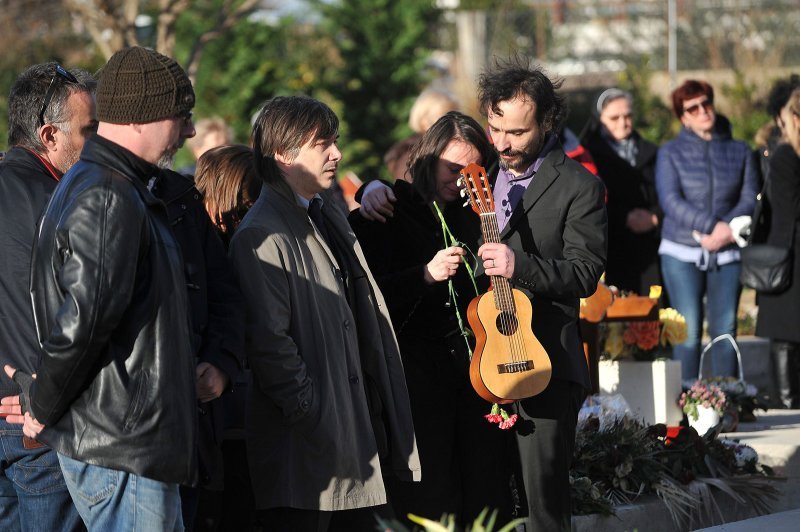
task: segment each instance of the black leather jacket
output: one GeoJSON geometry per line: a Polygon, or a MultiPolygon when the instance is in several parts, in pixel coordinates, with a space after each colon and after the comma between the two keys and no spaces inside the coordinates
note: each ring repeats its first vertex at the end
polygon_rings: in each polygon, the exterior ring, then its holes
{"type": "Polygon", "coordinates": [[[159,169],[113,143],[96,135],[85,144],[80,160],[64,177],[54,193],[42,219],[32,263],[31,293],[37,329],[43,352],[37,378],[30,388],[31,413],[46,426],[39,438],[59,452],[84,462],[129,472],[163,482],[193,483],[196,475],[196,437],[195,350],[191,344],[186,291],[181,254],[170,227],[164,205],[149,192],[146,185],[159,169]]]}
{"type": "MultiPolygon", "coordinates": [[[[30,265],[32,249],[36,234],[37,225],[45,206],[57,183],[57,178],[33,152],[21,147],[13,147],[0,165],[0,364],[8,364],[27,373],[35,373],[40,357],[40,350],[35,330],[30,298],[30,265]]],[[[20,394],[20,387],[0,370],[0,396],[20,394]]]]}

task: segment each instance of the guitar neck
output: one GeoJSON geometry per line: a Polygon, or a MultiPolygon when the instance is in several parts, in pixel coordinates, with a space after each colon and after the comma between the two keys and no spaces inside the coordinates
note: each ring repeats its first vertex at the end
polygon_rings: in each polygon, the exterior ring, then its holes
{"type": "MultiPolygon", "coordinates": [[[[502,312],[510,312],[515,313],[515,305],[509,281],[505,277],[492,275],[491,280],[496,308],[502,312]]],[[[482,234],[485,243],[500,243],[500,233],[496,213],[492,211],[490,212],[484,212],[480,214],[482,234]]]]}

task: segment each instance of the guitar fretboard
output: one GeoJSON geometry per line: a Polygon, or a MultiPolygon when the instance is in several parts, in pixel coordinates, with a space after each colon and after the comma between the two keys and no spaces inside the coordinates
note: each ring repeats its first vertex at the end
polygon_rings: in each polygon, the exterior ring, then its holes
{"type": "MultiPolygon", "coordinates": [[[[510,284],[507,278],[500,276],[490,276],[492,284],[495,303],[496,308],[502,312],[516,313],[515,305],[510,284]]],[[[500,233],[496,213],[492,211],[490,212],[482,212],[480,215],[482,234],[485,242],[490,243],[500,243],[500,233]]]]}

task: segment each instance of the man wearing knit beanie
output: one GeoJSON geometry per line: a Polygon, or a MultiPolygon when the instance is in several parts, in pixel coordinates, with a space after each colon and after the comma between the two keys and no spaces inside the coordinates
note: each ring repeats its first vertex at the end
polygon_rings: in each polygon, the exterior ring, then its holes
{"type": "Polygon", "coordinates": [[[190,334],[184,265],[163,204],[147,187],[161,173],[157,164],[171,157],[184,140],[195,133],[190,117],[195,97],[188,77],[175,61],[149,49],[134,47],[117,52],[100,72],[97,89],[98,133],[86,142],[79,161],[68,171],[56,189],[42,218],[32,260],[31,287],[34,314],[41,348],[41,360],[35,379],[21,370],[12,376],[21,388],[25,421],[23,432],[56,450],[71,496],[89,530],[183,530],[178,484],[192,484],[196,479],[196,421],[195,358],[190,334]]]}

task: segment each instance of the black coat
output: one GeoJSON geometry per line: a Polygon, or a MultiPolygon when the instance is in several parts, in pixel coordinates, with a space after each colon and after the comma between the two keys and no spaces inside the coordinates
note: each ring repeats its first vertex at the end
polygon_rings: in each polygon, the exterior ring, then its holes
{"type": "Polygon", "coordinates": [[[559,145],[547,154],[500,236],[501,242],[509,246],[516,256],[512,284],[531,298],[533,313],[533,332],[546,350],[552,363],[553,378],[578,383],[587,390],[591,388],[587,363],[579,330],[579,299],[593,295],[606,262],[607,220],[603,184],[580,164],[568,158],[559,145]]]}
{"type": "MultiPolygon", "coordinates": [[[[357,210],[351,213],[349,219],[361,244],[370,267],[386,299],[403,357],[420,356],[423,363],[427,355],[403,349],[404,344],[427,345],[431,342],[448,346],[447,351],[453,348],[462,362],[467,364],[466,345],[460,335],[455,311],[451,306],[447,283],[443,282],[430,285],[424,281],[424,268],[437,252],[451,243],[445,243],[440,222],[435,213],[410,184],[398,180],[393,186],[397,199],[394,215],[384,224],[365,220],[357,210]]],[[[444,207],[444,215],[454,236],[476,254],[480,235],[479,217],[469,209],[455,203],[444,207]]],[[[466,307],[476,294],[465,268],[461,266],[453,280],[459,299],[459,309],[466,325],[466,307]]],[[[468,260],[474,272],[476,256],[467,256],[468,260]]],[[[485,292],[488,285],[484,280],[479,293],[485,292]]]]}
{"type": "MultiPolygon", "coordinates": [[[[514,500],[511,488],[511,474],[518,466],[514,432],[500,430],[483,419],[491,407],[472,389],[468,374],[469,361],[467,345],[461,334],[446,282],[425,283],[423,270],[437,252],[452,244],[445,241],[441,223],[435,211],[409,183],[397,180],[392,187],[396,197],[394,215],[384,223],[366,221],[357,210],[350,214],[350,220],[372,271],[384,295],[397,336],[408,386],[423,475],[420,484],[392,483],[390,492],[395,511],[400,515],[411,513],[435,518],[443,513],[453,513],[461,525],[471,522],[484,507],[499,510],[498,520],[504,522],[512,518],[514,500]]],[[[469,252],[465,259],[475,273],[481,218],[470,209],[455,202],[443,207],[443,215],[451,232],[469,252]]],[[[485,293],[488,287],[487,276],[479,276],[474,286],[465,267],[462,263],[453,279],[457,305],[464,326],[468,327],[466,308],[477,292],[485,293]]]]}
{"type": "Polygon", "coordinates": [[[163,204],[146,189],[147,182],[158,174],[158,168],[118,145],[96,135],[86,142],[79,161],[64,177],[54,193],[42,219],[32,261],[31,294],[38,336],[43,350],[37,378],[30,387],[31,413],[46,426],[38,438],[59,452],[77,460],[171,483],[193,483],[196,477],[196,430],[195,357],[192,348],[183,262],[163,204]]]}
{"type": "MultiPolygon", "coordinates": [[[[35,373],[40,357],[40,347],[38,342],[30,300],[30,273],[31,257],[38,222],[46,204],[57,183],[56,177],[37,156],[25,148],[13,147],[0,165],[0,333],[0,363],[9,365],[30,374],[35,373]]],[[[4,372],[0,372],[0,397],[19,394],[20,387],[6,376],[4,372]]]]}
{"type": "MultiPolygon", "coordinates": [[[[200,192],[195,187],[191,178],[169,170],[164,170],[151,191],[166,204],[169,220],[182,253],[193,337],[193,343],[196,347],[197,363],[208,362],[228,375],[231,387],[240,377],[244,362],[244,312],[243,301],[224,246],[205,209],[200,192]]],[[[223,467],[220,447],[225,420],[223,404],[224,397],[199,404],[199,435],[200,481],[206,488],[223,489],[223,467]]]]}
{"type": "Polygon", "coordinates": [[[767,236],[767,243],[793,249],[793,264],[792,281],[790,287],[780,294],[758,294],[758,302],[759,306],[756,335],[784,341],[800,342],[800,158],[788,143],[777,148],[770,157],[769,181],[766,195],[771,211],[770,231],[767,236]]]}
{"type": "Polygon", "coordinates": [[[606,268],[606,283],[627,291],[633,291],[641,295],[648,295],[650,285],[661,284],[659,269],[658,249],[660,241],[660,232],[658,227],[644,234],[633,233],[626,225],[627,214],[636,207],[646,209],[662,218],[655,187],[655,165],[658,148],[634,132],[633,136],[637,149],[636,161],[634,167],[618,155],[603,137],[601,131],[602,125],[598,122],[596,126],[589,129],[583,140],[584,146],[590,151],[598,169],[598,174],[603,180],[607,189],[608,234],[608,258],[606,268]]]}

